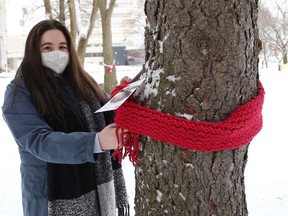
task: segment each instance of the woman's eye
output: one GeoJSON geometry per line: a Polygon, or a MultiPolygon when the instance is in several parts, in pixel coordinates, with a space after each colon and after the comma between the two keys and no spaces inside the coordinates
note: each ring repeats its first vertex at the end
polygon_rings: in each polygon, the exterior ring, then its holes
{"type": "Polygon", "coordinates": [[[62,46],[58,49],[66,51],[68,50],[66,46],[62,46]]]}
{"type": "Polygon", "coordinates": [[[50,47],[44,47],[44,50],[47,51],[51,51],[53,49],[50,47]]]}

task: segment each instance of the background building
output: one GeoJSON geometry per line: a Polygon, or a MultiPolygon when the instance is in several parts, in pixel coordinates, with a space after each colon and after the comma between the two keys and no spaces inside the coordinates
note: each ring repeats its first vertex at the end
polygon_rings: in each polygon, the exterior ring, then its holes
{"type": "MultiPolygon", "coordinates": [[[[113,11],[111,23],[112,31],[112,38],[116,64],[119,65],[143,64],[144,54],[144,6],[139,8],[139,2],[134,0],[120,0],[116,2],[115,7],[113,11]],[[136,16],[142,13],[142,21],[136,16]]],[[[85,62],[90,63],[96,62],[100,64],[104,63],[103,62],[102,43],[102,31],[100,19],[100,11],[98,11],[98,17],[96,23],[95,28],[92,35],[89,40],[89,43],[87,49],[85,62]]]]}
{"type": "MultiPolygon", "coordinates": [[[[116,65],[129,65],[142,64],[144,60],[144,9],[139,7],[138,1],[132,0],[120,0],[116,2],[111,21],[112,31],[112,39],[116,65]],[[142,21],[135,21],[135,10],[140,10],[136,13],[143,13],[142,21]]],[[[0,17],[0,46],[1,68],[7,63],[9,67],[12,71],[17,69],[23,57],[26,38],[29,31],[36,23],[45,18],[43,8],[33,14],[33,19],[26,18],[29,16],[29,5],[24,5],[20,6],[20,2],[16,0],[5,0],[0,0],[0,6],[1,10],[0,17]],[[6,29],[8,23],[8,33],[6,29]],[[8,5],[9,10],[6,9],[8,5]]],[[[85,64],[103,64],[102,39],[102,31],[100,17],[100,12],[98,9],[98,15],[95,27],[87,45],[86,53],[85,64]]],[[[39,5],[43,4],[42,0],[33,1],[39,5]]],[[[29,3],[32,4],[33,0],[29,3]]]]}

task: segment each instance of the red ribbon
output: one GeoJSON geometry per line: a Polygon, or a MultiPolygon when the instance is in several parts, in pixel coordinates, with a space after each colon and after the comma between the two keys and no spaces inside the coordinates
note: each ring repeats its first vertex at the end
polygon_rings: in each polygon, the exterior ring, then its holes
{"type": "Polygon", "coordinates": [[[113,68],[115,68],[115,59],[114,59],[112,64],[110,65],[106,65],[108,64],[103,63],[104,67],[107,67],[107,72],[110,73],[112,72],[113,68]]]}

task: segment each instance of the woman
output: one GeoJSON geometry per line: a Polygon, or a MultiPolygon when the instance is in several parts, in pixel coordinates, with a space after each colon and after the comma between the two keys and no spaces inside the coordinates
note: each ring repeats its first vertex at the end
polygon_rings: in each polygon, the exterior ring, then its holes
{"type": "Polygon", "coordinates": [[[110,112],[95,114],[93,113],[107,101],[107,97],[91,76],[82,68],[71,40],[71,37],[66,27],[56,20],[44,20],[35,25],[31,30],[27,38],[24,57],[15,77],[7,87],[2,110],[4,118],[12,133],[18,146],[21,160],[22,194],[23,211],[25,216],[69,215],[100,215],[104,216],[129,214],[129,210],[121,164],[111,158],[111,151],[118,147],[116,135],[116,126],[113,122],[113,116],[110,112]]]}

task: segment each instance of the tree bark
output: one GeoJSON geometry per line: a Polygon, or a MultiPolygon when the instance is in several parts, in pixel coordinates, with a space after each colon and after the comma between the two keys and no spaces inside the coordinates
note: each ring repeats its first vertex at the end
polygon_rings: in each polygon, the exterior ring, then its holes
{"type": "Polygon", "coordinates": [[[50,0],[43,0],[44,4],[45,12],[48,19],[52,19],[53,15],[52,14],[52,9],[50,0]]]}
{"type": "MultiPolygon", "coordinates": [[[[191,116],[193,120],[200,121],[215,122],[224,120],[235,109],[258,94],[258,53],[259,55],[257,20],[258,1],[228,1],[224,0],[214,1],[195,0],[191,1],[177,0],[173,1],[155,0],[145,1],[145,12],[147,16],[147,26],[145,32],[145,48],[146,56],[145,73],[147,77],[146,82],[155,89],[148,95],[141,102],[153,109],[177,116],[191,116]]],[[[234,150],[211,152],[201,152],[184,149],[149,138],[141,137],[140,161],[136,166],[136,178],[135,215],[173,215],[204,216],[208,215],[227,216],[235,215],[240,216],[248,216],[245,194],[244,172],[247,159],[248,145],[234,150]]]]}
{"type": "MultiPolygon", "coordinates": [[[[99,2],[100,14],[101,12],[102,26],[102,30],[103,50],[103,57],[104,63],[108,65],[112,65],[114,59],[114,55],[112,45],[112,38],[111,23],[111,19],[116,0],[110,0],[109,6],[107,8],[107,2],[106,0],[102,0],[99,2]]],[[[117,84],[116,71],[115,66],[113,69],[110,74],[108,71],[107,67],[104,67],[105,71],[104,80],[104,89],[107,93],[111,93],[117,84]]]]}
{"type": "Polygon", "coordinates": [[[77,28],[77,20],[75,8],[75,4],[74,0],[68,0],[68,4],[70,17],[70,31],[71,37],[73,41],[76,47],[77,28]]]}
{"type": "Polygon", "coordinates": [[[59,21],[63,24],[65,25],[65,1],[63,0],[59,0],[59,21]]]}

